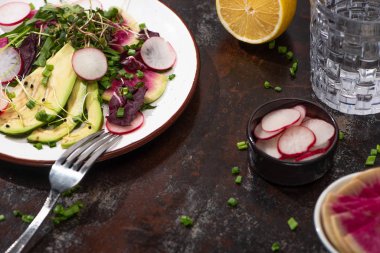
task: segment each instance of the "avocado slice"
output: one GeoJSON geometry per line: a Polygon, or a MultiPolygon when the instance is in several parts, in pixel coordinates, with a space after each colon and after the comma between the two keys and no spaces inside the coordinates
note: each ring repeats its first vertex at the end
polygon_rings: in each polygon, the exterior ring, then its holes
{"type": "Polygon", "coordinates": [[[4,114],[12,117],[0,126],[0,132],[9,135],[23,135],[47,123],[36,119],[36,114],[43,110],[49,115],[56,116],[64,107],[72,91],[76,79],[76,75],[72,67],[71,61],[74,49],[70,44],[66,44],[63,48],[47,61],[47,64],[54,65],[54,69],[45,88],[42,82],[43,77],[42,73],[45,68],[38,68],[23,81],[23,85],[19,85],[21,90],[19,92],[17,96],[21,96],[21,99],[15,99],[12,103],[12,109],[9,113],[4,114]],[[31,109],[26,106],[26,104],[29,100],[33,100],[35,102],[35,106],[31,109]],[[29,89],[34,91],[30,94],[23,86],[29,86],[29,89]]]}
{"type": "Polygon", "coordinates": [[[56,142],[60,140],[71,132],[79,122],[78,119],[81,119],[84,112],[84,105],[86,97],[87,86],[82,80],[78,78],[75,84],[72,92],[67,103],[67,117],[61,120],[64,120],[64,122],[56,127],[51,129],[45,129],[39,128],[35,130],[27,137],[28,141],[33,142],[47,143],[56,142]]]}
{"type": "Polygon", "coordinates": [[[98,131],[102,128],[103,124],[103,114],[101,106],[99,99],[99,95],[98,86],[97,82],[89,82],[87,85],[87,92],[86,102],[87,118],[80,128],[76,129],[72,132],[67,135],[62,139],[61,144],[62,148],[68,148],[80,140],[98,131]]]}

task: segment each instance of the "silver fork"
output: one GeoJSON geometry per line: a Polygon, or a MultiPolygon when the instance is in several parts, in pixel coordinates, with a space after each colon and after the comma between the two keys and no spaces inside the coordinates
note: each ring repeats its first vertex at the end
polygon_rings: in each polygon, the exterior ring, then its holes
{"type": "Polygon", "coordinates": [[[49,177],[51,189],[47,198],[42,208],[32,222],[18,239],[7,249],[6,253],[17,253],[22,252],[25,247],[31,239],[52,209],[60,196],[61,193],[77,185],[88,171],[100,155],[120,140],[121,136],[100,131],[85,138],[68,149],[52,166],[49,177]]]}

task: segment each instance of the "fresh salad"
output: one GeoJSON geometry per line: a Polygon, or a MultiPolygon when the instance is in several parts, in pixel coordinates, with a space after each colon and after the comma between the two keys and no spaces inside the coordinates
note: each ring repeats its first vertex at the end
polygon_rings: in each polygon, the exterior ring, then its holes
{"type": "Polygon", "coordinates": [[[95,0],[89,1],[81,0],[72,4],[55,5],[48,3],[36,10],[33,4],[21,2],[10,2],[0,5],[0,28],[8,31],[0,35],[0,133],[14,137],[25,137],[39,149],[44,143],[54,147],[59,140],[62,148],[67,148],[83,138],[105,127],[111,132],[117,134],[127,134],[139,128],[145,122],[142,111],[156,108],[151,104],[163,94],[169,81],[176,76],[168,73],[176,63],[176,53],[172,46],[156,32],[149,30],[144,23],[138,23],[121,9],[113,7],[105,11],[100,2],[95,0]]]}

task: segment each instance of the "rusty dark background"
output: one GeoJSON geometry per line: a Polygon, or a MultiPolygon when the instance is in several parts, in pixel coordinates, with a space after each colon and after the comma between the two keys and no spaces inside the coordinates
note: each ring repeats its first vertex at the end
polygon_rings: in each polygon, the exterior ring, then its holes
{"type": "MultiPolygon", "coordinates": [[[[322,179],[302,187],[279,187],[268,183],[254,174],[248,166],[247,153],[236,149],[235,142],[245,139],[246,124],[251,113],[259,106],[269,100],[286,97],[297,97],[319,102],[312,93],[310,81],[309,47],[309,1],[299,0],[296,16],[288,31],[277,40],[279,44],[287,46],[293,51],[300,63],[297,78],[293,81],[289,76],[289,62],[274,50],[269,50],[267,45],[255,46],[239,42],[226,32],[218,20],[214,1],[163,0],[167,5],[183,18],[194,35],[200,51],[201,68],[197,91],[183,114],[167,131],[148,144],[121,157],[97,164],[82,183],[79,191],[72,196],[58,201],[68,205],[80,199],[85,205],[79,216],[54,227],[50,220],[45,224],[41,238],[30,251],[35,253],[50,252],[211,252],[271,252],[271,244],[277,240],[281,246],[281,252],[325,252],[315,233],[312,216],[316,201],[323,189],[336,179],[352,172],[364,169],[364,163],[371,147],[375,147],[380,136],[378,128],[379,116],[347,116],[331,110],[341,129],[346,133],[345,140],[340,142],[335,158],[335,166],[322,179]],[[236,185],[230,171],[232,166],[240,166],[244,182],[240,186],[236,185]],[[190,215],[194,220],[194,226],[190,229],[182,226],[178,219],[180,215],[190,215]],[[262,88],[265,80],[282,86],[284,90],[280,93],[262,88]],[[290,231],[287,224],[288,217],[293,217],[300,223],[296,231],[290,231]],[[229,197],[236,197],[240,201],[237,208],[229,208],[226,202],[229,197]]],[[[0,161],[0,213],[6,215],[6,221],[0,223],[0,252],[4,251],[24,230],[27,225],[12,215],[12,210],[18,209],[25,213],[36,214],[47,196],[49,188],[47,168],[25,167],[0,161]]]]}

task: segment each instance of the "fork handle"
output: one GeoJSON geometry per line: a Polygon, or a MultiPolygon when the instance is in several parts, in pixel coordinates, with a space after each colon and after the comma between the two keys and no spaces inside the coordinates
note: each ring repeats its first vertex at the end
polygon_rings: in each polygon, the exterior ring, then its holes
{"type": "Polygon", "coordinates": [[[6,253],[18,253],[22,252],[25,247],[31,239],[52,209],[57,201],[60,195],[59,191],[51,190],[43,206],[37,215],[21,236],[6,250],[6,253]]]}

